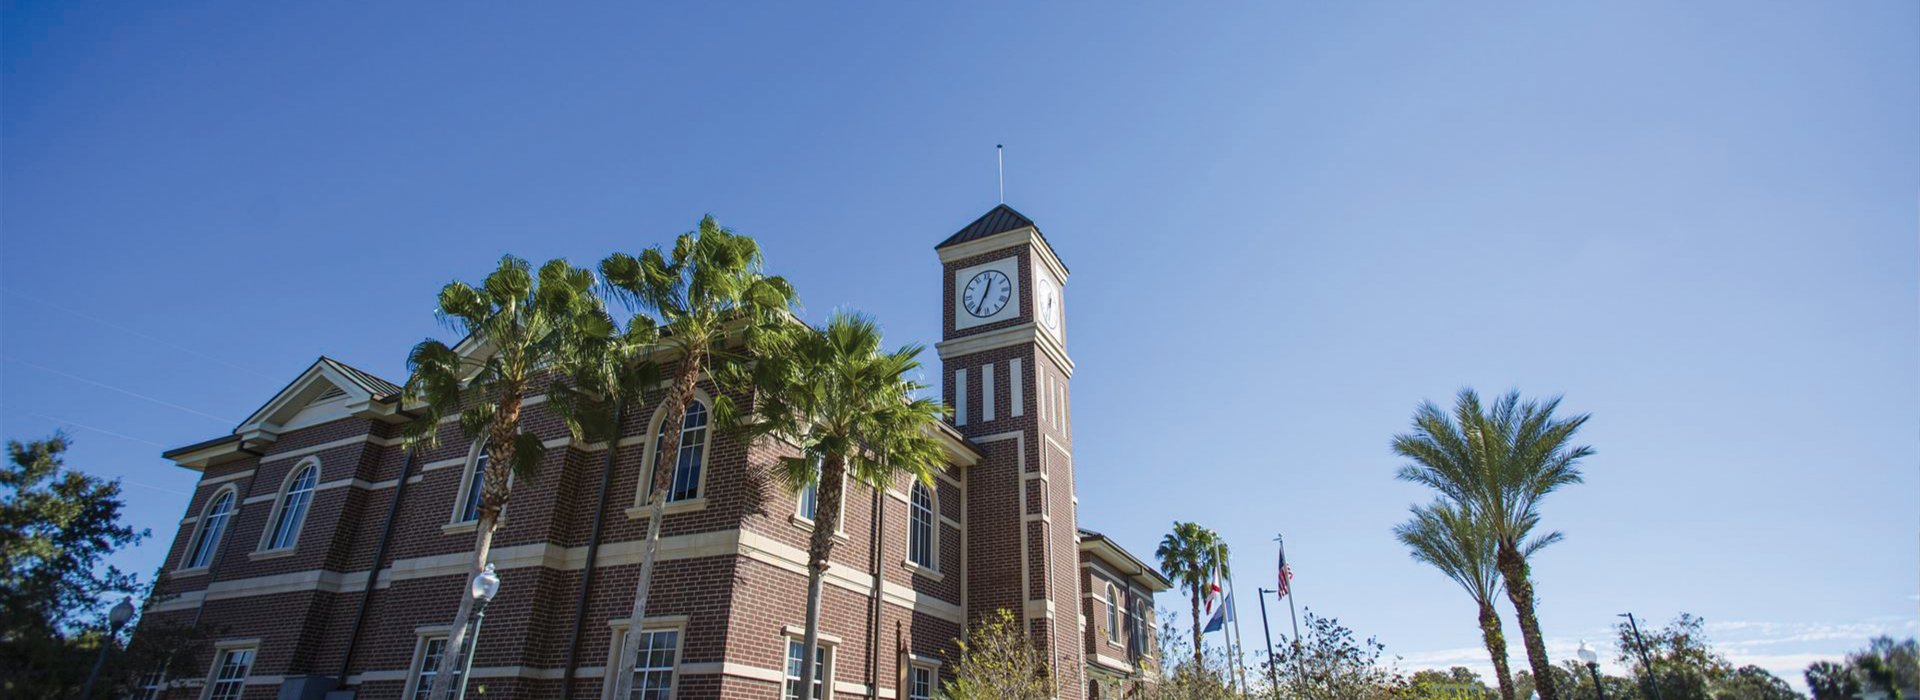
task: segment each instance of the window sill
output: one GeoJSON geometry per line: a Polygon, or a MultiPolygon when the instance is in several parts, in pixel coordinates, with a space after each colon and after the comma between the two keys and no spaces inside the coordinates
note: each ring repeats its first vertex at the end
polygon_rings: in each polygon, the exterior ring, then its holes
{"type": "MultiPolygon", "coordinates": [[[[671,515],[702,510],[708,505],[705,497],[668,502],[664,509],[664,515],[671,515]]],[[[623,511],[629,519],[646,520],[652,512],[651,506],[642,504],[629,508],[623,511]]]]}
{"type": "MultiPolygon", "coordinates": [[[[789,516],[789,522],[797,528],[804,531],[811,532],[814,528],[815,524],[813,520],[796,515],[789,516]]],[[[844,530],[834,532],[834,541],[842,543],[849,542],[849,540],[844,530]]]]}
{"type": "Polygon", "coordinates": [[[278,549],[256,551],[248,553],[248,558],[255,561],[282,558],[294,555],[297,550],[293,547],[287,547],[278,549]]]}
{"type": "Polygon", "coordinates": [[[210,566],[202,566],[198,567],[175,569],[170,575],[175,578],[183,578],[204,575],[210,571],[210,566]]]}
{"type": "Polygon", "coordinates": [[[446,524],[441,527],[442,532],[449,535],[453,534],[472,533],[477,530],[478,520],[473,521],[455,522],[446,524]]]}
{"type": "Polygon", "coordinates": [[[944,575],[942,572],[922,566],[910,560],[902,562],[903,568],[911,572],[915,575],[927,578],[935,582],[939,582],[944,580],[944,575]]]}

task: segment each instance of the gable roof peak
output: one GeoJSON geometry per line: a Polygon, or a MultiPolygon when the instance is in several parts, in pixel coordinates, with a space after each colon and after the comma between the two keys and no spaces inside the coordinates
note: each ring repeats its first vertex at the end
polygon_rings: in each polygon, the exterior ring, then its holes
{"type": "Polygon", "coordinates": [[[1024,228],[1033,228],[1038,233],[1037,227],[1032,220],[1006,204],[1001,203],[934,247],[939,249],[970,241],[1024,228]]]}

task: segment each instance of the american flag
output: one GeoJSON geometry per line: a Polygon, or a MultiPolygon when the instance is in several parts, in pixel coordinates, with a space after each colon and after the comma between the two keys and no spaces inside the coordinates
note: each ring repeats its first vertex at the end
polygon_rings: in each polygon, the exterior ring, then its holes
{"type": "Polygon", "coordinates": [[[1290,584],[1293,574],[1285,559],[1283,546],[1279,552],[1276,598],[1284,598],[1290,594],[1290,584]]]}

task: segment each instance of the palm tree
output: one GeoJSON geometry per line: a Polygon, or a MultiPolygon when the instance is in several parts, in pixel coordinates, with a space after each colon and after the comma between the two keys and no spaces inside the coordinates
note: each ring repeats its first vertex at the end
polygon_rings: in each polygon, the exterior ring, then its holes
{"type": "Polygon", "coordinates": [[[757,415],[744,420],[735,417],[730,403],[716,399],[716,423],[755,436],[776,435],[799,446],[799,455],[781,458],[774,475],[792,493],[814,486],[817,497],[809,546],[807,602],[798,689],[813,687],[823,582],[841,516],[846,478],[884,491],[903,473],[931,489],[937,471],[945,464],[945,452],[934,431],[947,410],[939,401],[915,396],[926,387],[910,378],[918,369],[921,346],[911,345],[883,353],[881,331],[872,319],[853,313],[835,313],[821,332],[802,334],[786,352],[767,357],[749,369],[736,365],[731,370],[750,377],[757,403],[757,415]]]}
{"type": "MultiPolygon", "coordinates": [[[[408,355],[409,374],[404,391],[409,400],[424,403],[418,417],[404,429],[407,449],[437,447],[442,417],[457,414],[460,430],[469,439],[483,438],[488,462],[482,478],[473,562],[462,586],[485,567],[501,510],[509,499],[513,477],[534,478],[545,451],[537,435],[520,430],[523,402],[541,374],[551,377],[545,391],[548,403],[576,438],[609,426],[604,403],[591,397],[606,395],[613,377],[611,355],[615,326],[594,290],[594,274],[557,259],[542,265],[535,277],[525,260],[506,255],[478,289],[458,281],[445,285],[438,295],[437,314],[448,327],[465,333],[464,354],[434,338],[421,341],[408,355]]],[[[430,695],[435,700],[446,699],[472,609],[473,597],[463,594],[430,695]]]]}
{"type": "MultiPolygon", "coordinates": [[[[1412,558],[1435,567],[1457,583],[1472,596],[1478,607],[1478,619],[1484,643],[1491,658],[1503,700],[1515,700],[1501,620],[1494,605],[1503,588],[1496,562],[1496,547],[1491,529],[1456,505],[1441,500],[1429,505],[1412,507],[1412,520],[1394,527],[1396,537],[1409,548],[1412,558]]],[[[1528,556],[1561,538],[1558,532],[1526,541],[1522,548],[1523,555],[1528,556]]]]}
{"type": "Polygon", "coordinates": [[[1570,441],[1590,416],[1583,414],[1560,420],[1553,416],[1560,399],[1522,402],[1516,390],[1484,408],[1476,392],[1467,388],[1459,394],[1452,417],[1430,402],[1423,402],[1415,415],[1413,433],[1395,436],[1393,443],[1395,453],[1412,461],[1400,469],[1398,478],[1431,487],[1485,524],[1496,544],[1496,564],[1520,625],[1533,676],[1540,684],[1537,689],[1542,700],[1558,700],[1536,614],[1524,540],[1540,520],[1539,501],[1557,489],[1583,480],[1577,462],[1594,453],[1589,446],[1571,446],[1570,441]]]}
{"type": "Polygon", "coordinates": [[[1202,642],[1204,620],[1200,620],[1200,603],[1205,588],[1214,572],[1218,570],[1225,576],[1227,547],[1216,533],[1195,523],[1175,521],[1172,532],[1164,536],[1156,551],[1163,574],[1181,584],[1190,594],[1195,668],[1197,673],[1205,669],[1202,642]]]}
{"type": "MultiPolygon", "coordinates": [[[[680,235],[670,251],[653,246],[637,257],[616,253],[600,263],[601,274],[612,293],[630,305],[654,316],[658,330],[648,329],[644,336],[659,339],[640,348],[629,359],[651,364],[673,362],[661,431],[648,489],[649,520],[641,568],[631,612],[636,633],[645,614],[674,463],[657,456],[678,454],[682,422],[701,376],[724,366],[777,354],[785,336],[791,335],[793,289],[783,278],[762,274],[763,258],[755,240],[720,226],[710,214],[702,219],[696,230],[680,235]]],[[[636,645],[622,644],[615,697],[628,698],[639,651],[636,645]]],[[[645,316],[636,318],[630,329],[648,324],[645,316]]]]}

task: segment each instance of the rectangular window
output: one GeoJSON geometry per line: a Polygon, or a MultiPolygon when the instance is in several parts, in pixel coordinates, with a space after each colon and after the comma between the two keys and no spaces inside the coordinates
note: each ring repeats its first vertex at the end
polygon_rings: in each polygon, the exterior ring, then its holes
{"type": "Polygon", "coordinates": [[[672,694],[680,630],[674,629],[661,630],[646,630],[629,639],[639,647],[630,700],[669,700],[672,694]]]}
{"type": "Polygon", "coordinates": [[[796,515],[800,518],[810,521],[814,519],[816,511],[818,490],[817,483],[810,483],[803,487],[798,495],[798,503],[796,515]]]}
{"type": "Polygon", "coordinates": [[[921,666],[914,666],[909,669],[908,690],[908,700],[932,700],[936,674],[932,668],[921,666]]]}
{"type": "MultiPolygon", "coordinates": [[[[422,660],[415,677],[414,689],[410,697],[414,700],[426,700],[430,695],[433,684],[446,652],[447,637],[427,637],[422,643],[422,660]]],[[[460,671],[457,666],[449,682],[457,684],[460,679],[460,671]]]]}
{"type": "MultiPolygon", "coordinates": [[[[796,639],[788,639],[786,677],[784,696],[787,700],[801,700],[797,690],[800,680],[800,668],[804,650],[803,641],[796,639]]],[[[816,649],[815,662],[816,668],[811,697],[814,700],[819,700],[828,696],[823,695],[824,688],[830,687],[831,668],[828,662],[830,658],[827,644],[821,642],[816,649]]]]}
{"type": "Polygon", "coordinates": [[[238,700],[242,697],[245,683],[255,656],[255,650],[251,648],[226,649],[219,655],[209,687],[209,700],[238,700]]]}

